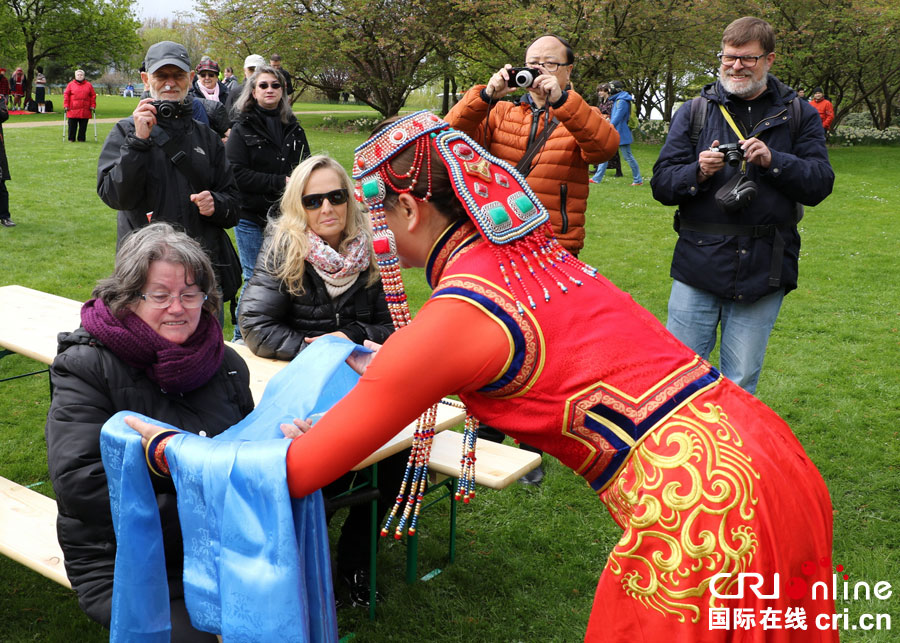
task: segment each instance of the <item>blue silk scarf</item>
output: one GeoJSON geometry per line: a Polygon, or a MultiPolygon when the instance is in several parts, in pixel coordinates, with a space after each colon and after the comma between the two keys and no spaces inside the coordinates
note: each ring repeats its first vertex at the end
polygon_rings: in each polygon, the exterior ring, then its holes
{"type": "MultiPolygon", "coordinates": [[[[224,641],[291,641],[315,643],[337,641],[327,530],[320,491],[298,500],[288,497],[285,458],[289,442],[282,437],[279,424],[326,411],[352,388],[359,377],[344,363],[348,355],[360,346],[327,336],[311,344],[269,382],[257,408],[243,420],[212,440],[184,432],[171,439],[165,450],[176,488],[184,548],[184,597],[194,626],[223,636],[224,641]]],[[[170,633],[169,596],[157,503],[138,434],[123,422],[130,414],[165,427],[169,426],[137,413],[122,411],[110,418],[101,431],[101,449],[108,480],[117,543],[110,641],[168,642],[170,633]]]]}

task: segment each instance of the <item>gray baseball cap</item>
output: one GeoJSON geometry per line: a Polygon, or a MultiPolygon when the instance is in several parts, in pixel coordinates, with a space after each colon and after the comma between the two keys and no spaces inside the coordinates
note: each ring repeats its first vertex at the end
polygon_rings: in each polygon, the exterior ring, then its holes
{"type": "Polygon", "coordinates": [[[191,72],[191,65],[187,51],[183,45],[170,41],[162,41],[153,45],[149,48],[145,57],[145,68],[148,73],[152,73],[166,65],[173,65],[187,72],[191,72]]]}

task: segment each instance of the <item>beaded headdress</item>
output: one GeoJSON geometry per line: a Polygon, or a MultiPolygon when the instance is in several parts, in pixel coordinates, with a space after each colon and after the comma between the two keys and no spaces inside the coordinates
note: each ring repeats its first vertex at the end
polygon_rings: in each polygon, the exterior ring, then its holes
{"type": "MultiPolygon", "coordinates": [[[[537,289],[542,299],[549,301],[550,291],[545,284],[550,280],[564,294],[568,289],[567,283],[581,285],[580,275],[596,276],[596,271],[577,260],[558,243],[550,229],[548,212],[521,175],[508,163],[491,155],[467,135],[455,130],[431,112],[420,111],[398,119],[356,149],[352,176],[356,181],[356,198],[368,207],[373,225],[375,252],[389,309],[396,327],[406,326],[411,319],[400,272],[394,237],[386,223],[384,205],[388,185],[394,193],[408,193],[418,201],[431,199],[431,151],[432,145],[447,169],[457,196],[482,237],[490,243],[509,292],[513,294],[520,315],[524,315],[523,299],[532,310],[537,304],[531,290],[537,289]],[[415,145],[414,161],[404,173],[396,171],[389,161],[410,145],[415,145]],[[423,197],[413,193],[421,176],[428,187],[423,197]],[[408,179],[408,185],[397,184],[408,179]]],[[[406,475],[394,508],[382,532],[384,536],[406,495],[407,505],[394,537],[399,538],[411,513],[410,534],[414,534],[425,481],[436,412],[433,408],[420,417],[406,475]]],[[[476,421],[468,415],[464,437],[459,490],[455,498],[468,502],[474,495],[475,431],[476,421]]]]}

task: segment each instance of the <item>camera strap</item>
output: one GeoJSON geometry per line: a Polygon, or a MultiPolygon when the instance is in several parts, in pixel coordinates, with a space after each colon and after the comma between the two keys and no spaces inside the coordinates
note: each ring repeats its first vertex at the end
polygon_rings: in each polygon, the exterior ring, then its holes
{"type": "Polygon", "coordinates": [[[552,133],[559,124],[559,120],[554,116],[546,125],[542,132],[533,140],[526,150],[523,156],[517,164],[516,169],[523,177],[527,177],[532,168],[532,162],[535,156],[544,146],[552,133]]]}
{"type": "MultiPolygon", "coordinates": [[[[719,108],[728,124],[738,137],[738,140],[745,140],[746,136],[743,134],[731,115],[723,104],[719,103],[719,108]]],[[[746,160],[742,160],[740,171],[742,174],[746,174],[747,166],[746,160]]]]}
{"type": "Polygon", "coordinates": [[[176,140],[167,134],[167,139],[160,145],[168,157],[173,166],[187,179],[192,190],[196,193],[202,191],[203,185],[201,178],[193,166],[188,153],[183,150],[176,140]]]}

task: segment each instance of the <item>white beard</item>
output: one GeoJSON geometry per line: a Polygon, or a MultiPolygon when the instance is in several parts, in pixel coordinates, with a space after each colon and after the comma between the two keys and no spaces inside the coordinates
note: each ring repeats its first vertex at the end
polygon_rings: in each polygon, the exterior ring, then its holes
{"type": "Polygon", "coordinates": [[[733,83],[730,75],[725,71],[720,71],[720,82],[727,92],[741,98],[747,98],[752,97],[762,92],[767,87],[767,74],[765,74],[758,80],[751,80],[751,82],[735,87],[735,83],[733,83]]]}

